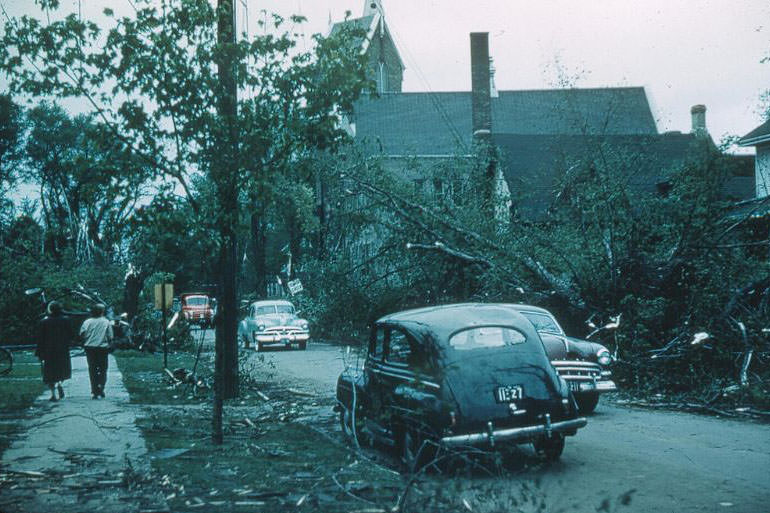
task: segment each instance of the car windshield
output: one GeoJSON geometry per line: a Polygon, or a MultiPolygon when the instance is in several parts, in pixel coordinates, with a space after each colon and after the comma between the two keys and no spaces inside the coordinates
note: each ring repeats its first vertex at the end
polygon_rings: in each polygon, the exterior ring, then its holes
{"type": "Polygon", "coordinates": [[[449,340],[449,344],[453,349],[462,351],[514,345],[521,344],[526,341],[526,337],[520,332],[512,328],[493,326],[486,327],[476,327],[458,332],[451,336],[449,340]]]}
{"type": "Polygon", "coordinates": [[[185,304],[189,306],[204,306],[208,304],[208,298],[203,296],[195,296],[193,297],[189,297],[185,298],[185,304]]]}
{"type": "Polygon", "coordinates": [[[269,305],[257,306],[255,314],[258,316],[264,315],[279,314],[293,314],[294,310],[292,305],[285,305],[281,304],[277,305],[273,304],[274,305],[269,305]]]}
{"type": "Polygon", "coordinates": [[[563,335],[563,332],[552,316],[540,313],[530,312],[521,312],[533,325],[538,332],[549,333],[560,335],[563,335]]]}

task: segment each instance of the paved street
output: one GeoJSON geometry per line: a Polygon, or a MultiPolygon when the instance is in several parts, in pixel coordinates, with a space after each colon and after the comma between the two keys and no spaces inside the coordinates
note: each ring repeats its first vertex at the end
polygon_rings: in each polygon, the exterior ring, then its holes
{"type": "MultiPolygon", "coordinates": [[[[616,406],[603,398],[595,414],[589,416],[589,425],[569,440],[559,463],[536,470],[527,470],[510,479],[518,481],[524,477],[541,478],[541,489],[549,504],[549,510],[586,511],[585,505],[599,506],[603,498],[615,499],[627,491],[634,490],[630,507],[619,511],[694,512],[767,512],[770,501],[770,426],[748,421],[735,421],[675,412],[655,411],[616,406]]],[[[266,360],[274,365],[275,378],[316,393],[320,397],[334,395],[335,380],[347,361],[355,366],[356,356],[347,356],[343,348],[322,344],[311,344],[307,351],[277,351],[264,353],[266,360]]]]}

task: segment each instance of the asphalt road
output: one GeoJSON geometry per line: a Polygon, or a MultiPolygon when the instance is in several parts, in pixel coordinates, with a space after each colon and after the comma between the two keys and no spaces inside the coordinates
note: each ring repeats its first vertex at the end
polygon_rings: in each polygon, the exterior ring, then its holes
{"type": "MultiPolygon", "coordinates": [[[[682,413],[656,411],[618,406],[603,397],[595,413],[589,417],[588,426],[568,440],[561,461],[551,465],[536,465],[510,477],[512,485],[528,478],[534,479],[548,506],[547,511],[598,511],[604,498],[611,501],[603,511],[676,512],[745,512],[770,513],[770,425],[746,421],[736,421],[682,413]],[[617,497],[633,489],[629,506],[619,506],[617,497]]],[[[323,397],[333,397],[337,377],[347,363],[355,365],[358,358],[341,347],[315,343],[309,346],[307,351],[273,351],[264,353],[266,361],[272,362],[276,378],[323,397]]]]}

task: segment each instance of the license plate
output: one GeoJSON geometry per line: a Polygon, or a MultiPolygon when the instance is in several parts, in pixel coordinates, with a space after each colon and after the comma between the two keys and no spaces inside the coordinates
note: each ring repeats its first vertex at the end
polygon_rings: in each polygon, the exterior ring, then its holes
{"type": "Polygon", "coordinates": [[[497,388],[495,392],[496,401],[500,403],[507,403],[523,399],[523,388],[518,385],[515,386],[502,386],[497,388]]]}

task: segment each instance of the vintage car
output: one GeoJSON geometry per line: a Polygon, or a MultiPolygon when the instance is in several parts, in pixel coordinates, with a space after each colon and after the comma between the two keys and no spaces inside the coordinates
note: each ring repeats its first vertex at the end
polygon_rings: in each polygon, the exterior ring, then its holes
{"type": "Polygon", "coordinates": [[[305,350],[310,337],[308,321],[297,316],[294,306],[291,302],[283,300],[256,301],[250,305],[247,317],[240,322],[238,329],[239,337],[245,348],[249,348],[253,342],[257,351],[261,351],[268,346],[291,347],[295,345],[301,350],[305,350]]]}
{"type": "Polygon", "coordinates": [[[189,324],[196,324],[204,328],[211,326],[214,314],[213,305],[213,301],[207,294],[198,292],[186,293],[180,295],[181,310],[184,317],[189,324]]]}
{"type": "Polygon", "coordinates": [[[585,418],[578,417],[578,409],[567,384],[552,367],[537,332],[528,320],[504,305],[470,303],[423,308],[396,313],[380,318],[372,327],[366,359],[362,370],[346,370],[338,379],[336,394],[342,430],[346,437],[384,443],[397,449],[407,469],[412,471],[426,464],[437,450],[468,447],[499,448],[513,444],[532,443],[538,453],[549,459],[558,459],[563,451],[565,438],[587,424],[585,418]]]}
{"type": "Polygon", "coordinates": [[[536,306],[521,304],[510,304],[509,307],[526,317],[534,326],[540,335],[552,364],[560,375],[567,381],[574,395],[581,413],[586,414],[594,411],[598,403],[600,394],[617,390],[616,384],[612,381],[609,366],[612,362],[612,357],[608,349],[600,344],[567,336],[553,315],[547,310],[536,306]]]}

